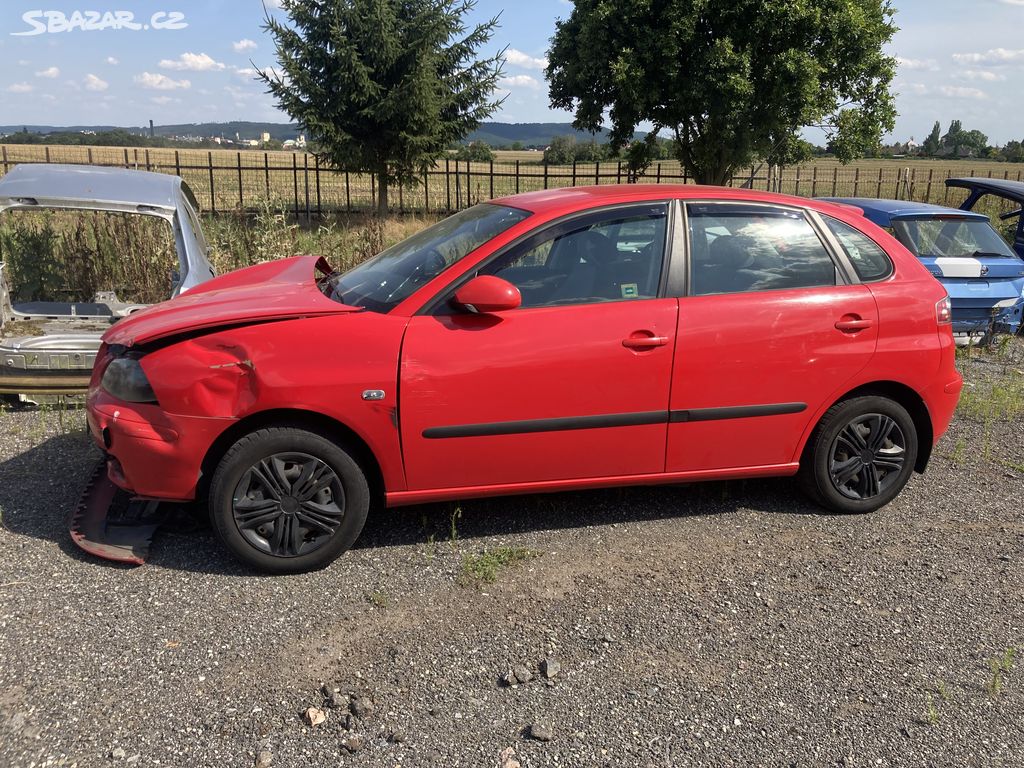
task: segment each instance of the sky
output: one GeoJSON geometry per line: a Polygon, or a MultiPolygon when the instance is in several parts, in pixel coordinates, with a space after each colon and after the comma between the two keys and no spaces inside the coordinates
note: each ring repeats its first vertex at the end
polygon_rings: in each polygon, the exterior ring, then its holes
{"type": "MultiPolygon", "coordinates": [[[[0,8],[0,125],[14,124],[139,126],[151,119],[160,124],[239,120],[287,122],[259,83],[253,80],[253,67],[273,67],[275,60],[272,42],[261,27],[265,14],[262,0],[92,0],[88,3],[39,0],[4,0],[0,8]],[[78,9],[100,11],[99,24],[107,29],[62,29],[78,9]]],[[[894,85],[900,117],[890,140],[924,139],[937,119],[946,128],[953,118],[987,134],[993,143],[1024,139],[1024,101],[1019,90],[1024,77],[1024,0],[895,0],[899,30],[889,50],[901,62],[894,85]]],[[[543,73],[546,52],[558,18],[566,18],[573,8],[568,0],[478,0],[473,21],[500,14],[500,26],[484,54],[507,47],[507,62],[501,88],[507,98],[494,120],[505,122],[571,121],[571,114],[550,109],[543,73]]],[[[280,14],[272,0],[266,0],[269,13],[280,14]]]]}

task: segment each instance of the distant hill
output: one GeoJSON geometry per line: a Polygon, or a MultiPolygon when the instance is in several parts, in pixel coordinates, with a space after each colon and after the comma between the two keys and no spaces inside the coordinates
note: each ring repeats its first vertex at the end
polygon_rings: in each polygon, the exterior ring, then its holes
{"type": "MultiPolygon", "coordinates": [[[[605,129],[594,135],[575,130],[570,123],[513,123],[487,122],[467,137],[466,142],[480,140],[494,146],[510,146],[517,141],[525,147],[546,147],[555,136],[573,135],[580,141],[596,140],[602,143],[607,141],[608,133],[605,129]]],[[[301,130],[294,124],[234,121],[225,123],[212,123],[160,125],[154,127],[154,132],[157,137],[190,136],[209,138],[218,137],[233,139],[238,135],[241,140],[258,139],[267,131],[273,139],[281,141],[296,138],[301,130]]],[[[59,132],[73,132],[92,131],[97,133],[118,130],[147,135],[149,127],[130,127],[101,125],[52,126],[40,125],[0,125],[0,135],[13,134],[26,129],[31,133],[45,134],[59,132]]]]}

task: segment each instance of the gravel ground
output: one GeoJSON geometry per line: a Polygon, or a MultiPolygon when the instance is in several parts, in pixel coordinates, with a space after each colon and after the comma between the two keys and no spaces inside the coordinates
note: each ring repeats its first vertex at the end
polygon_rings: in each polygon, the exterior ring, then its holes
{"type": "Polygon", "coordinates": [[[969,383],[967,400],[930,466],[892,505],[869,517],[828,517],[807,504],[789,481],[765,481],[528,497],[396,510],[372,519],[359,546],[324,573],[272,578],[250,573],[225,556],[208,528],[160,532],[149,565],[134,569],[108,565],[82,554],[70,543],[64,521],[98,456],[84,435],[82,413],[0,412],[0,765],[7,766],[444,766],[1024,766],[1024,413],[1024,343],[1000,351],[961,360],[969,383]],[[527,548],[533,556],[501,570],[495,583],[468,583],[463,557],[502,547],[527,548]],[[322,710],[327,720],[311,727],[305,710],[322,710]]]}

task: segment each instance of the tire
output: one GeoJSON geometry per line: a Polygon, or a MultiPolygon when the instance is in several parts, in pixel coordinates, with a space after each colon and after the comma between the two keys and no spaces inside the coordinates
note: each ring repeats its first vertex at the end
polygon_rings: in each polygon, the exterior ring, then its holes
{"type": "Polygon", "coordinates": [[[320,434],[293,427],[278,427],[258,430],[238,440],[221,459],[213,475],[209,495],[209,509],[212,525],[227,548],[242,561],[262,571],[279,574],[307,572],[325,567],[350,548],[363,528],[372,498],[366,475],[351,453],[337,443],[320,434]]]}
{"type": "Polygon", "coordinates": [[[847,514],[870,513],[886,505],[903,489],[914,469],[918,453],[918,434],[912,418],[899,403],[881,396],[862,396],[839,402],[825,413],[808,442],[798,476],[802,489],[816,503],[832,512],[847,514]]]}

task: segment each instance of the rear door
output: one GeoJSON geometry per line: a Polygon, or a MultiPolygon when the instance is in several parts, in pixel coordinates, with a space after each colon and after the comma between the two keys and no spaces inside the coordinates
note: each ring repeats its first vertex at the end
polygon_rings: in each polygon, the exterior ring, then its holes
{"type": "Polygon", "coordinates": [[[432,310],[411,320],[402,348],[400,425],[409,490],[464,488],[659,473],[664,470],[670,380],[679,300],[664,297],[664,268],[668,238],[668,204],[620,206],[552,226],[498,256],[474,274],[493,274],[514,283],[523,294],[522,308],[490,315],[471,315],[448,303],[457,286],[451,286],[432,310]]]}
{"type": "Polygon", "coordinates": [[[686,296],[681,299],[673,377],[666,471],[705,471],[763,467],[767,470],[791,463],[810,419],[821,405],[869,363],[878,339],[878,311],[867,286],[852,283],[852,278],[831,255],[811,218],[800,209],[758,204],[717,202],[686,205],[690,277],[686,296]]]}

